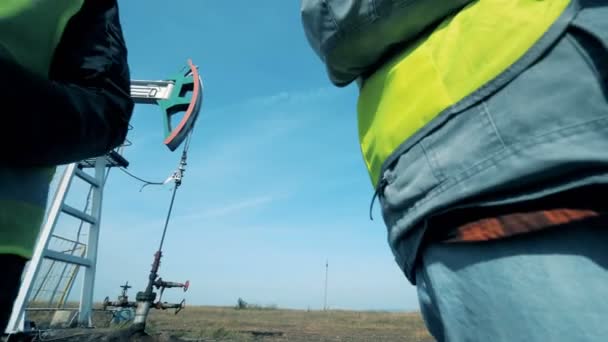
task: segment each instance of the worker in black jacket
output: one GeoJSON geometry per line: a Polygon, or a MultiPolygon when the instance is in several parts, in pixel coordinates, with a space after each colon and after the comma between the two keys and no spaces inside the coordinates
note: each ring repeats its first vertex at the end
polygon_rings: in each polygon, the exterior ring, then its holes
{"type": "Polygon", "coordinates": [[[40,0],[36,1],[16,0],[0,5],[0,103],[4,130],[0,136],[0,262],[3,268],[0,284],[0,329],[4,330],[17,294],[24,265],[32,255],[38,232],[44,215],[50,183],[56,166],[102,155],[122,144],[126,136],[134,104],[130,96],[130,77],[125,43],[119,18],[117,0],[94,1],[90,0],[40,0]]]}

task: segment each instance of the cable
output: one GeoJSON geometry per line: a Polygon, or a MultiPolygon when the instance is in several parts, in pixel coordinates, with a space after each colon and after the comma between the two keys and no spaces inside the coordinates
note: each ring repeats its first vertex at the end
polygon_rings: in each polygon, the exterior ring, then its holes
{"type": "Polygon", "coordinates": [[[143,183],[150,185],[162,185],[165,183],[163,182],[156,182],[148,181],[137,176],[131,173],[124,168],[122,167],[119,168],[119,169],[126,174],[135,179],[143,183]]]}
{"type": "Polygon", "coordinates": [[[146,180],[135,175],[131,173],[124,168],[123,167],[119,167],[119,170],[131,177],[143,183],[144,183],[140,189],[139,191],[141,192],[146,186],[153,185],[163,185],[166,183],[164,182],[154,182],[146,180]]]}
{"type": "Polygon", "coordinates": [[[186,165],[187,165],[187,153],[190,146],[190,139],[192,134],[192,130],[186,138],[180,162],[174,178],[175,182],[175,185],[173,189],[172,196],[168,210],[163,231],[158,251],[162,253],[162,249],[171,216],[176,194],[178,189],[181,184],[186,165]]]}

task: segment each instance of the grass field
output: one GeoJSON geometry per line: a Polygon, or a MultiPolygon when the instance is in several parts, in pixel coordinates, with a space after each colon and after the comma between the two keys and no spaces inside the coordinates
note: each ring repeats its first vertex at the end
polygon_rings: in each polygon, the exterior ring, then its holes
{"type": "MultiPolygon", "coordinates": [[[[430,342],[434,340],[427,332],[419,313],[367,312],[331,310],[321,311],[289,310],[251,306],[244,309],[237,309],[233,307],[188,307],[176,316],[172,310],[166,311],[152,310],[148,321],[145,338],[136,338],[126,326],[121,327],[109,325],[112,316],[109,312],[95,311],[93,315],[93,323],[97,329],[86,329],[48,330],[52,333],[46,338],[55,341],[105,341],[172,342],[195,341],[207,342],[216,341],[263,341],[272,342],[295,341],[330,341],[375,342],[400,341],[405,342],[430,342]]],[[[39,328],[45,330],[52,316],[51,312],[32,312],[28,318],[37,322],[39,328]]]]}
{"type": "Polygon", "coordinates": [[[213,341],[360,341],[380,342],[387,341],[421,342],[434,341],[428,333],[419,314],[415,313],[365,312],[341,311],[304,311],[273,309],[252,309],[238,310],[234,308],[204,307],[189,307],[176,316],[171,312],[154,312],[148,325],[148,333],[167,333],[186,340],[213,341]]]}

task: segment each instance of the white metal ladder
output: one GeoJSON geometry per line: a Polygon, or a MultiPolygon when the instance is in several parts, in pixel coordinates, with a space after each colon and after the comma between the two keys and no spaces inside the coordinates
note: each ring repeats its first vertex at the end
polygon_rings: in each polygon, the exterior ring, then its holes
{"type": "Polygon", "coordinates": [[[94,175],[90,175],[83,170],[83,162],[70,164],[66,167],[60,180],[46,219],[39,236],[33,256],[27,267],[18,296],[13,307],[13,312],[7,330],[12,331],[24,331],[25,313],[27,304],[34,288],[33,283],[37,278],[41,269],[43,259],[48,259],[85,268],[82,292],[80,298],[78,323],[84,326],[91,326],[91,313],[93,305],[93,287],[95,279],[95,271],[101,214],[103,191],[105,180],[106,168],[112,166],[107,157],[94,158],[94,175]],[[49,243],[54,236],[54,231],[61,214],[66,214],[89,224],[88,240],[86,244],[86,251],[83,257],[50,248],[49,243]],[[66,198],[75,176],[85,182],[91,187],[92,202],[90,215],[65,203],[66,198]]]}

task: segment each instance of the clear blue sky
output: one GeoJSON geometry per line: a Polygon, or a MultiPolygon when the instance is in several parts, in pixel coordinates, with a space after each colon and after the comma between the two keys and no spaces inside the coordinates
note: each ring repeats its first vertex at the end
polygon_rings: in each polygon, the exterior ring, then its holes
{"type": "MultiPolygon", "coordinates": [[[[368,208],[373,192],[358,146],[356,119],[356,87],[334,88],[327,79],[322,65],[307,43],[300,24],[299,1],[206,1],[196,0],[170,1],[148,0],[119,2],[133,79],[162,79],[173,74],[190,58],[199,65],[205,84],[205,100],[194,138],[184,183],[178,194],[160,272],[164,279],[179,281],[190,279],[192,288],[185,296],[189,304],[212,305],[234,305],[238,297],[262,305],[275,304],[284,308],[322,308],[325,261],[329,260],[329,282],[328,305],[333,308],[418,310],[414,288],[409,285],[397,267],[386,241],[386,230],[376,204],[375,221],[368,220],[368,208]]],[[[145,285],[153,254],[158,244],[170,196],[170,187],[149,187],[139,193],[140,184],[118,171],[113,171],[108,182],[105,198],[95,296],[97,300],[117,295],[120,284],[127,280],[139,290],[145,285]]],[[[152,180],[164,180],[175,168],[180,156],[162,145],[161,115],[157,107],[136,106],[129,138],[134,144],[125,151],[133,173],[152,180]]],[[[182,294],[174,290],[166,297],[170,300],[181,300],[182,294]]]]}

